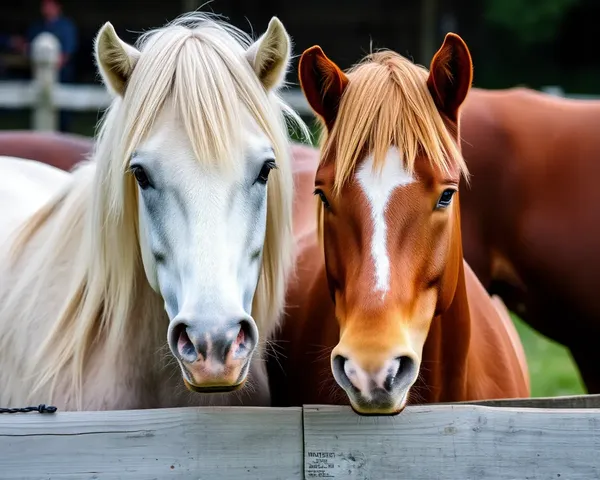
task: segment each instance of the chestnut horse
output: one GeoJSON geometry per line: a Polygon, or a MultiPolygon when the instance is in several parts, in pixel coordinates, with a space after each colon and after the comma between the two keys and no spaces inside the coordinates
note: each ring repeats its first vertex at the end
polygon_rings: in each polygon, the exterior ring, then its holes
{"type": "Polygon", "coordinates": [[[463,244],[466,259],[489,292],[500,295],[508,307],[539,332],[570,348],[589,393],[600,393],[600,353],[596,341],[600,334],[600,305],[596,288],[600,280],[600,257],[597,253],[600,242],[600,201],[595,182],[600,175],[600,137],[597,132],[600,121],[600,101],[565,99],[521,88],[500,91],[472,90],[463,107],[461,132],[463,153],[472,177],[471,185],[461,193],[463,244]]]}
{"type": "Polygon", "coordinates": [[[527,397],[530,393],[527,365],[520,339],[502,303],[493,301],[463,259],[458,188],[461,177],[467,173],[458,142],[459,111],[472,83],[471,55],[460,37],[449,33],[432,61],[430,73],[391,51],[374,52],[345,74],[316,46],[304,52],[299,65],[300,81],[305,96],[327,131],[315,180],[315,192],[320,201],[318,217],[299,240],[296,277],[288,290],[286,318],[277,340],[282,353],[270,365],[274,404],[283,405],[349,403],[358,414],[397,414],[409,403],[458,401],[508,397],[527,397]]]}
{"type": "Polygon", "coordinates": [[[63,170],[70,171],[78,163],[86,159],[92,151],[93,145],[93,140],[87,137],[73,134],[50,132],[20,131],[9,131],[0,132],[0,156],[16,157],[38,161],[63,170]]]}

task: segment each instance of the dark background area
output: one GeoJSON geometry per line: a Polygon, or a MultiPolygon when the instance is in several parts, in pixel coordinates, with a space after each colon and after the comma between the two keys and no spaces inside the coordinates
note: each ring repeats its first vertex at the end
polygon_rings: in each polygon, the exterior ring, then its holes
{"type": "MultiPolygon", "coordinates": [[[[472,51],[475,67],[475,85],[487,88],[503,88],[518,85],[540,88],[545,85],[560,85],[568,93],[597,93],[600,89],[600,55],[597,50],[597,23],[600,16],[600,0],[316,0],[294,1],[259,0],[215,0],[203,9],[223,14],[234,24],[249,32],[251,23],[257,35],[264,31],[271,16],[276,15],[282,20],[294,40],[296,56],[312,44],[320,44],[328,55],[345,69],[373,48],[388,47],[426,66],[447,31],[452,30],[463,36],[472,51]]],[[[201,5],[193,0],[154,1],[97,0],[63,0],[65,14],[78,24],[81,45],[77,54],[77,82],[92,83],[97,81],[92,55],[93,38],[100,27],[107,20],[111,21],[122,38],[132,42],[140,31],[160,26],[184,12],[201,5]]],[[[35,0],[12,1],[2,0],[2,14],[0,18],[0,33],[23,34],[30,22],[39,16],[39,2],[35,0]]],[[[24,69],[10,70],[4,78],[27,78],[29,72],[24,69]]],[[[288,80],[296,84],[297,79],[294,73],[288,80]]]]}

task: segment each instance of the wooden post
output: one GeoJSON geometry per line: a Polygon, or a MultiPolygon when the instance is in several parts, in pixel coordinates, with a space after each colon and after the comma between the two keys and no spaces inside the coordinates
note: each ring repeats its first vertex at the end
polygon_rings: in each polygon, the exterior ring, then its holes
{"type": "Polygon", "coordinates": [[[33,85],[35,90],[34,102],[32,106],[32,125],[34,130],[41,131],[53,131],[57,130],[57,114],[54,102],[54,97],[53,93],[57,81],[60,52],[60,44],[57,38],[50,33],[44,32],[35,37],[31,46],[31,50],[33,77],[33,85]]]}

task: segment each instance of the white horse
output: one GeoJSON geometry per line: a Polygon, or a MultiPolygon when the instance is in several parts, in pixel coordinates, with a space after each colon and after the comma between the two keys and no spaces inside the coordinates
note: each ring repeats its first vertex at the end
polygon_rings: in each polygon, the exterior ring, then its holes
{"type": "Polygon", "coordinates": [[[266,341],[277,324],[283,307],[286,282],[292,263],[292,178],[286,119],[293,119],[307,133],[306,126],[278,96],[290,59],[290,40],[281,22],[273,17],[266,32],[254,43],[241,31],[213,16],[196,12],[143,35],[135,47],[122,42],[109,22],[100,29],[95,44],[96,59],[103,81],[115,97],[103,120],[92,158],[68,173],[30,162],[0,157],[0,240],[5,242],[0,252],[0,407],[49,402],[64,410],[130,409],[196,405],[268,405],[270,401],[264,358],[266,341]]]}

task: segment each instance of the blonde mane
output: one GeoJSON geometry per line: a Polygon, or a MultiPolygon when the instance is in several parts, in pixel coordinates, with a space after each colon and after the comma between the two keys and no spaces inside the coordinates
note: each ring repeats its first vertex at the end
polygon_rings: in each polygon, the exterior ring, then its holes
{"type": "MultiPolygon", "coordinates": [[[[152,320],[135,318],[132,313],[136,306],[155,297],[144,277],[138,240],[138,209],[135,181],[127,171],[131,154],[149,133],[161,109],[170,102],[184,126],[199,162],[212,162],[214,168],[240,168],[232,163],[240,146],[242,110],[246,109],[273,144],[278,168],[269,179],[267,223],[262,269],[254,300],[252,313],[262,337],[268,337],[278,320],[283,307],[286,281],[292,262],[292,177],[286,118],[292,119],[307,136],[307,128],[293,110],[276,95],[265,90],[244,55],[252,39],[240,30],[206,13],[193,13],[141,36],[136,45],[141,54],[122,98],[117,96],[105,114],[100,126],[93,161],[76,172],[72,185],[24,226],[15,251],[24,252],[28,242],[43,229],[44,239],[38,246],[43,250],[27,259],[26,277],[9,294],[1,311],[19,312],[20,318],[10,319],[16,324],[30,322],[37,293],[51,284],[58,255],[71,268],[60,313],[50,325],[45,341],[28,362],[27,371],[35,386],[31,395],[43,388],[52,395],[59,380],[62,385],[66,376],[80,408],[84,371],[92,349],[102,349],[102,359],[117,361],[125,339],[136,324],[146,329],[152,320]],[[25,297],[33,299],[29,305],[15,305],[25,297]]],[[[167,315],[162,309],[154,314],[166,340],[166,324],[159,321],[167,315]]]]}
{"type": "MultiPolygon", "coordinates": [[[[333,187],[334,195],[339,195],[342,188],[352,175],[358,163],[370,152],[374,157],[374,168],[381,169],[390,146],[396,146],[400,151],[405,170],[411,175],[414,170],[414,165],[419,154],[424,154],[434,166],[448,172],[452,166],[468,179],[468,170],[459,147],[441,116],[427,87],[428,70],[393,51],[383,50],[368,55],[346,72],[349,82],[342,96],[337,115],[337,119],[328,135],[321,121],[321,161],[328,158],[335,158],[335,175],[333,187]]],[[[319,227],[322,223],[322,202],[318,201],[319,227]]]]}

